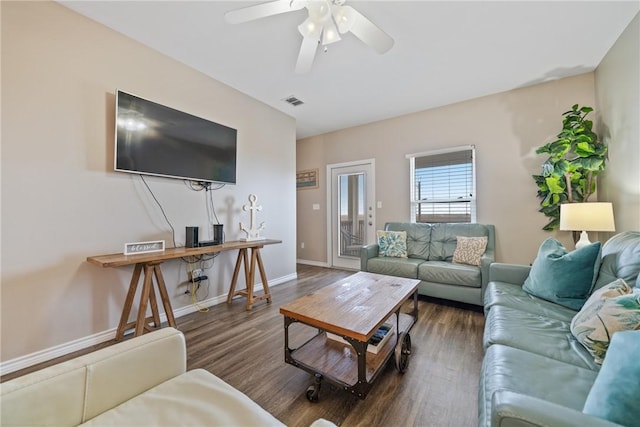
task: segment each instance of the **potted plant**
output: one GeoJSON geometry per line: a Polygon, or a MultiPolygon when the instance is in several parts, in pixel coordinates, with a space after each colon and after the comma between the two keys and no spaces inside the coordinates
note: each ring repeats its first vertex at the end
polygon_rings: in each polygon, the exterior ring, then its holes
{"type": "Polygon", "coordinates": [[[557,139],[542,146],[536,150],[536,154],[549,154],[548,158],[542,165],[542,171],[540,175],[532,175],[538,187],[537,195],[540,200],[540,211],[551,220],[542,229],[550,232],[559,226],[560,216],[560,203],[587,202],[590,196],[596,191],[597,183],[597,176],[605,167],[607,148],[599,139],[596,133],[592,130],[593,122],[587,119],[588,114],[594,110],[590,107],[575,104],[570,111],[563,113],[562,131],[557,135],[557,139]]]}

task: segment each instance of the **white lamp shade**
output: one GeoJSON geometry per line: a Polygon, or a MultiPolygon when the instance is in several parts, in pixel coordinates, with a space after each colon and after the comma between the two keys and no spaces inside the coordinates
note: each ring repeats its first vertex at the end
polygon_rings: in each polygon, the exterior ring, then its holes
{"type": "Polygon", "coordinates": [[[614,219],[612,203],[606,202],[588,202],[586,203],[566,203],[560,205],[560,230],[575,231],[607,231],[611,232],[615,231],[614,219]]]}

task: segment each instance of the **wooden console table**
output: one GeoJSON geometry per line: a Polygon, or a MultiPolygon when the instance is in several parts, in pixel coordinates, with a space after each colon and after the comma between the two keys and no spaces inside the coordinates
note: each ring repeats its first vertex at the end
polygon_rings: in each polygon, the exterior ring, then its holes
{"type": "Polygon", "coordinates": [[[175,319],[160,266],[166,260],[196,256],[234,250],[239,250],[227,300],[229,304],[235,295],[241,295],[247,298],[246,310],[251,310],[253,303],[258,300],[265,299],[271,303],[271,298],[266,276],[259,250],[266,245],[282,243],[280,240],[265,239],[253,241],[231,241],[218,245],[195,248],[172,248],[159,252],[132,255],[116,254],[93,256],[87,258],[87,262],[103,267],[117,267],[129,265],[135,265],[130,284],[116,334],[117,342],[122,339],[126,331],[135,328],[134,336],[142,335],[145,331],[149,331],[160,327],[160,319],[153,278],[155,276],[156,286],[160,296],[169,326],[176,327],[175,319]],[[136,320],[128,322],[139,281],[142,272],[144,277],[136,320]],[[257,264],[262,282],[264,293],[258,296],[254,295],[254,284],[257,264]],[[246,290],[235,291],[240,269],[244,263],[246,290]],[[151,316],[145,316],[149,305],[151,310],[151,316]]]}

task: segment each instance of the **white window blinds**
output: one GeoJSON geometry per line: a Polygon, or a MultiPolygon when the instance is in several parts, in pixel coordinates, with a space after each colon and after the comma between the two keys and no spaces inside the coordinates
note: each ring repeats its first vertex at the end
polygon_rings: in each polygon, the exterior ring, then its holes
{"type": "Polygon", "coordinates": [[[465,146],[450,149],[409,155],[411,179],[411,216],[412,222],[436,223],[441,222],[476,222],[475,166],[475,146],[465,146]]]}

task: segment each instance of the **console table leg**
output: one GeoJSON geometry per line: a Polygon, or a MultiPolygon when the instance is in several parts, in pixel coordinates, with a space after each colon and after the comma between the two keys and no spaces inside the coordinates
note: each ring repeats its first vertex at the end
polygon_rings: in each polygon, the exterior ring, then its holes
{"type": "MultiPolygon", "coordinates": [[[[251,253],[251,258],[250,265],[248,269],[248,274],[245,275],[246,281],[246,299],[247,297],[246,306],[246,310],[251,310],[254,300],[253,292],[254,290],[255,275],[256,255],[256,250],[252,248],[251,253]]],[[[244,269],[247,270],[247,268],[244,269]]]]}
{"type": "MultiPolygon", "coordinates": [[[[159,328],[161,323],[159,313],[157,301],[154,289],[152,284],[150,291],[150,296],[149,301],[152,314],[152,319],[154,323],[154,328],[159,328]]],[[[146,329],[150,330],[152,329],[148,328],[146,329]]],[[[147,326],[145,323],[145,327],[147,326]]]]}
{"type": "Polygon", "coordinates": [[[146,321],[146,312],[147,306],[150,296],[151,288],[153,285],[152,280],[153,270],[153,266],[149,264],[144,264],[144,278],[142,291],[140,297],[140,303],[139,303],[137,319],[135,327],[135,332],[134,336],[141,336],[144,332],[144,328],[146,321]]]}
{"type": "Polygon", "coordinates": [[[245,270],[245,277],[247,273],[247,258],[246,249],[240,249],[238,253],[229,291],[227,299],[227,303],[231,303],[233,298],[236,294],[236,288],[238,276],[239,272],[244,260],[245,270]]]}
{"type": "Polygon", "coordinates": [[[117,330],[115,340],[119,341],[123,338],[126,331],[126,327],[128,323],[128,319],[130,314],[138,284],[142,269],[142,264],[136,264],[134,270],[127,295],[117,330]]]}
{"type": "Polygon", "coordinates": [[[267,279],[259,249],[256,248],[254,251],[256,253],[257,263],[259,270],[261,279],[266,300],[269,304],[271,301],[271,297],[267,279]]]}
{"type": "Polygon", "coordinates": [[[234,296],[238,295],[242,295],[247,298],[246,305],[246,310],[251,310],[255,300],[266,299],[270,304],[271,300],[271,296],[261,256],[259,250],[262,246],[251,248],[251,255],[250,260],[247,252],[247,248],[241,248],[238,254],[227,299],[227,303],[231,303],[234,296]],[[259,272],[262,282],[264,294],[257,297],[254,296],[254,286],[256,275],[256,265],[258,266],[259,272]],[[244,264],[246,290],[236,291],[236,287],[239,273],[242,264],[244,264]]]}
{"type": "Polygon", "coordinates": [[[154,271],[158,287],[165,312],[169,326],[173,327],[177,327],[175,319],[163,276],[161,270],[160,265],[158,264],[154,266],[154,271]]]}

